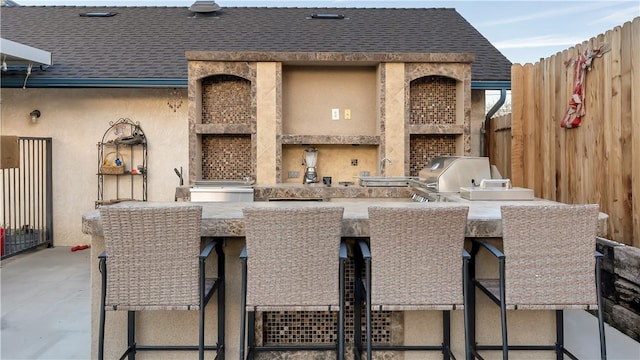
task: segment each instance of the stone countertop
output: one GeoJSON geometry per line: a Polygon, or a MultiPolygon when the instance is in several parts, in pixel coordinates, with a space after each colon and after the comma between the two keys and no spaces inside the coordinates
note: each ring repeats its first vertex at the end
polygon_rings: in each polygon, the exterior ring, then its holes
{"type": "MultiPolygon", "coordinates": [[[[326,186],[322,184],[313,184],[285,183],[274,185],[253,185],[255,201],[280,200],[295,200],[310,199],[327,201],[334,198],[409,198],[414,191],[411,187],[364,187],[357,185],[357,180],[354,184],[346,185],[334,184],[330,186],[326,186]]],[[[189,193],[191,186],[181,186],[176,188],[176,199],[184,201],[188,201],[190,194],[189,193]]]]}
{"type": "MultiPolygon", "coordinates": [[[[246,207],[315,207],[338,206],[344,207],[343,228],[342,233],[344,237],[369,237],[369,228],[367,210],[368,206],[429,207],[441,207],[463,205],[469,206],[469,210],[466,237],[502,237],[500,205],[529,205],[534,206],[555,204],[555,202],[537,199],[533,201],[470,201],[462,199],[456,195],[452,195],[448,202],[433,202],[421,203],[398,199],[400,201],[391,201],[387,198],[380,199],[372,198],[355,201],[348,199],[341,201],[336,199],[328,202],[302,201],[239,202],[200,202],[196,203],[180,202],[124,202],[111,206],[142,206],[146,207],[163,206],[180,206],[199,205],[203,207],[202,236],[231,237],[244,237],[244,227],[242,209],[246,207]]],[[[83,233],[102,237],[102,228],[98,209],[83,214],[82,220],[82,229],[83,233]]],[[[608,215],[601,213],[599,219],[598,236],[606,236],[608,215]]]]}

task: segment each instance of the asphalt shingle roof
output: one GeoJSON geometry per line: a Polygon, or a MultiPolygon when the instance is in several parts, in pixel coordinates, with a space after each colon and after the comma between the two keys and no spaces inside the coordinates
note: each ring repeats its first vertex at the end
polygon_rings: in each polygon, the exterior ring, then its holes
{"type": "MultiPolygon", "coordinates": [[[[3,38],[52,52],[54,65],[44,71],[35,71],[31,77],[62,78],[114,78],[187,79],[186,51],[323,52],[417,53],[475,53],[475,60],[472,64],[472,80],[477,81],[510,81],[511,62],[501,53],[454,9],[308,8],[231,7],[222,9],[214,16],[195,15],[185,7],[86,7],[64,6],[20,6],[1,8],[1,33],[3,38]],[[346,15],[344,20],[308,19],[314,13],[333,13],[346,15]],[[117,12],[114,17],[83,17],[78,15],[87,12],[117,12]]],[[[12,75],[4,72],[3,77],[12,75]]]]}

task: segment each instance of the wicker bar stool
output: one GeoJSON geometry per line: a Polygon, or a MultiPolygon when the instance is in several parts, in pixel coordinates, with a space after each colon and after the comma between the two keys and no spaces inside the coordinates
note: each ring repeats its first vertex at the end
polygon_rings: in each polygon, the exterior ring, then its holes
{"type": "MultiPolygon", "coordinates": [[[[370,249],[364,240],[359,241],[360,255],[365,264],[365,280],[363,284],[356,269],[356,303],[370,304],[366,309],[366,359],[372,359],[372,350],[422,351],[441,351],[444,359],[452,358],[450,330],[450,310],[464,309],[465,332],[467,328],[466,295],[470,285],[468,274],[469,255],[464,249],[464,244],[468,207],[457,206],[408,208],[392,207],[372,207],[368,208],[370,232],[370,249]],[[442,343],[437,345],[398,345],[372,345],[371,310],[409,311],[424,310],[443,311],[442,343]]],[[[359,305],[356,309],[355,327],[356,358],[361,358],[362,352],[359,305]]],[[[469,350],[465,341],[465,354],[469,350]]]]}
{"type": "Polygon", "coordinates": [[[104,356],[105,311],[128,311],[127,347],[121,358],[135,359],[136,351],[198,350],[200,359],[204,359],[204,351],[216,351],[216,357],[224,358],[224,256],[221,239],[210,239],[201,252],[201,224],[202,208],[198,206],[135,207],[101,207],[100,214],[104,232],[105,250],[98,258],[102,279],[98,359],[102,360],[104,356]],[[141,345],[136,343],[135,330],[136,312],[150,310],[188,310],[199,311],[199,345],[141,345]],[[216,345],[205,345],[205,307],[216,290],[218,295],[218,341],[216,345]],[[215,248],[218,260],[218,278],[205,278],[205,261],[215,248]]]}
{"type": "Polygon", "coordinates": [[[256,207],[243,209],[246,237],[246,245],[241,254],[242,267],[242,281],[240,350],[240,359],[245,359],[245,331],[248,337],[247,358],[252,358],[258,351],[284,351],[323,350],[336,351],[336,359],[344,359],[345,262],[347,255],[346,245],[341,242],[341,232],[343,211],[343,207],[262,208],[256,207]],[[337,334],[334,344],[312,344],[256,346],[255,335],[255,313],[259,311],[338,311],[337,334]],[[245,316],[249,315],[247,332],[247,320],[245,316]]]}
{"type": "Polygon", "coordinates": [[[555,351],[557,359],[563,359],[565,354],[575,359],[574,355],[564,347],[563,322],[563,309],[575,309],[598,310],[601,358],[606,359],[606,349],[600,285],[600,270],[602,255],[596,251],[596,235],[599,206],[595,205],[558,205],[542,206],[501,206],[503,233],[503,252],[486,242],[474,240],[472,248],[472,283],[500,307],[502,332],[502,345],[479,345],[475,343],[475,295],[472,296],[472,350],[474,356],[479,356],[478,350],[502,350],[503,359],[508,359],[509,350],[540,350],[555,351]],[[507,310],[556,310],[556,343],[552,345],[509,345],[507,333],[507,310]],[[475,279],[475,258],[480,249],[485,249],[499,261],[499,279],[475,279]]]}

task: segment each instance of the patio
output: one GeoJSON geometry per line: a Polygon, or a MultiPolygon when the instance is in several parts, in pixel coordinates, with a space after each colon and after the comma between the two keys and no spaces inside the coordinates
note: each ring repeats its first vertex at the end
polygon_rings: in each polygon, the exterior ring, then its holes
{"type": "MultiPolygon", "coordinates": [[[[90,266],[98,264],[90,256],[89,250],[71,252],[69,247],[57,247],[49,249],[42,249],[20,255],[6,260],[0,265],[1,280],[2,328],[1,326],[0,359],[90,359],[90,266]]],[[[582,359],[591,359],[598,357],[597,330],[597,319],[584,311],[567,311],[565,316],[566,340],[568,346],[582,359]]],[[[606,326],[608,359],[640,359],[640,345],[611,327],[606,326]]]]}

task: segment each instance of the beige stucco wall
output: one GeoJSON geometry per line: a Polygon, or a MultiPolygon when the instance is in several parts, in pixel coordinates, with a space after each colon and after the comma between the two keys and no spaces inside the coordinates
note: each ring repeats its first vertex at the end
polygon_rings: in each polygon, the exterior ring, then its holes
{"type": "Polygon", "coordinates": [[[377,115],[376,98],[376,66],[362,67],[354,66],[348,67],[288,66],[283,68],[283,134],[322,135],[378,135],[376,124],[377,115]],[[339,119],[332,119],[332,109],[339,109],[339,119]],[[346,119],[345,113],[348,109],[351,113],[350,119],[346,119]]]}
{"type": "Polygon", "coordinates": [[[188,130],[186,89],[28,89],[1,89],[1,121],[0,132],[4,135],[51,137],[53,146],[53,202],[54,246],[70,246],[90,243],[90,237],[81,233],[81,222],[82,214],[94,208],[94,203],[97,198],[97,145],[110,123],[124,117],[139,122],[148,139],[148,201],[173,201],[179,180],[173,169],[183,167],[186,181],[188,170],[188,130]],[[36,125],[30,122],[29,113],[35,109],[41,110],[42,115],[36,125]]]}
{"type": "MultiPolygon", "coordinates": [[[[316,166],[316,170],[320,181],[326,176],[332,178],[332,184],[339,185],[339,182],[359,182],[355,177],[359,176],[361,172],[367,171],[372,175],[377,175],[378,171],[377,150],[377,146],[369,145],[351,146],[353,145],[313,145],[318,151],[318,157],[316,166]]],[[[304,150],[310,146],[300,145],[284,145],[282,153],[283,155],[283,177],[282,182],[287,183],[302,183],[305,169],[302,160],[304,156],[304,150]],[[295,178],[288,177],[290,171],[297,171],[299,176],[295,178]]]]}

